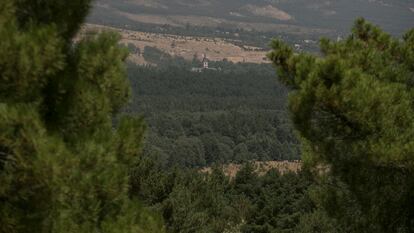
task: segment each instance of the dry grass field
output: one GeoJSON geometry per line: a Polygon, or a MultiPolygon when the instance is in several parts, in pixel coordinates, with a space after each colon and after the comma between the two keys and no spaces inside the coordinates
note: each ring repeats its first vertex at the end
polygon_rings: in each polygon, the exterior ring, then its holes
{"type": "MultiPolygon", "coordinates": [[[[173,56],[179,56],[191,61],[195,56],[200,60],[205,53],[211,61],[221,61],[224,59],[234,62],[263,63],[267,63],[266,56],[267,52],[255,47],[249,46],[239,46],[234,43],[237,41],[226,40],[219,38],[195,37],[171,35],[150,33],[120,29],[105,26],[90,24],[86,24],[83,28],[80,35],[84,34],[89,31],[105,31],[103,30],[115,31],[121,34],[122,38],[120,43],[127,44],[131,43],[141,50],[142,52],[146,46],[155,47],[173,56]]],[[[140,53],[132,54],[131,55],[130,59],[139,64],[145,64],[146,62],[140,53]]]]}
{"type": "MultiPolygon", "coordinates": [[[[263,175],[269,171],[269,170],[274,169],[278,170],[281,174],[284,174],[288,172],[292,172],[296,173],[300,171],[302,167],[302,163],[299,161],[273,161],[259,162],[257,161],[252,163],[255,168],[256,173],[260,176],[263,175]]],[[[225,175],[231,178],[234,178],[239,170],[241,169],[242,165],[236,164],[227,164],[229,165],[224,165],[222,168],[225,175]]],[[[200,170],[203,173],[210,173],[212,172],[212,168],[208,167],[200,170]]]]}

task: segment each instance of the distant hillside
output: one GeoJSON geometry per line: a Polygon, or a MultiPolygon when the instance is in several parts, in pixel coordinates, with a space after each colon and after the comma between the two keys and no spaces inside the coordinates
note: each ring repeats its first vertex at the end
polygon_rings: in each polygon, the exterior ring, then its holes
{"type": "Polygon", "coordinates": [[[410,0],[97,0],[90,21],[96,23],[108,23],[116,21],[126,24],[142,23],[160,25],[168,25],[179,27],[193,26],[231,28],[241,28],[247,30],[270,31],[295,34],[341,34],[348,30],[355,18],[362,16],[376,24],[381,25],[385,30],[395,34],[400,34],[410,28],[414,27],[414,1],[410,0]]]}
{"type": "Polygon", "coordinates": [[[165,53],[174,56],[182,57],[189,61],[193,60],[194,58],[201,60],[205,54],[210,61],[221,61],[226,60],[234,62],[261,63],[270,63],[266,58],[267,50],[265,51],[259,48],[244,45],[240,40],[225,40],[220,38],[208,37],[196,37],[169,35],[168,34],[162,35],[154,33],[148,33],[114,28],[100,25],[86,24],[82,29],[79,36],[81,37],[85,35],[90,31],[94,31],[109,30],[118,32],[121,36],[121,43],[131,48],[130,60],[137,64],[146,64],[149,62],[145,60],[143,54],[146,47],[153,47],[159,49],[165,53]]]}

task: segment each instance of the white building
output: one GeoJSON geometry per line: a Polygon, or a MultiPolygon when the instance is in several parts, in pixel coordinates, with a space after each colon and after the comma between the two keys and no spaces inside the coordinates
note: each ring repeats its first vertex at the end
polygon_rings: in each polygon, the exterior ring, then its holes
{"type": "Polygon", "coordinates": [[[192,71],[195,72],[202,72],[207,70],[214,71],[219,71],[222,69],[220,68],[210,68],[209,65],[209,60],[206,55],[207,54],[203,54],[202,67],[198,68],[200,67],[194,67],[190,70],[192,71]]]}
{"type": "Polygon", "coordinates": [[[209,61],[205,53],[203,56],[203,60],[202,61],[203,67],[204,69],[208,69],[209,67],[209,61]]]}

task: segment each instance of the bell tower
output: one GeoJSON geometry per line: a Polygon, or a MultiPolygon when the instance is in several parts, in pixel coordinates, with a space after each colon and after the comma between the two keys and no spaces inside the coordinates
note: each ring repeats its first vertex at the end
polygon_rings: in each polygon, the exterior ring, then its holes
{"type": "Polygon", "coordinates": [[[209,67],[209,63],[208,65],[209,61],[207,58],[206,54],[203,54],[203,61],[202,59],[203,67],[204,69],[208,69],[209,67]]]}

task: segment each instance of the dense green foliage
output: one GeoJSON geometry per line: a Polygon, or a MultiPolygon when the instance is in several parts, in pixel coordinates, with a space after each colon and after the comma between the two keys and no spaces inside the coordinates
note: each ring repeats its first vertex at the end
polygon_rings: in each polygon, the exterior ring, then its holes
{"type": "Polygon", "coordinates": [[[167,227],[167,232],[176,233],[185,233],[236,232],[250,233],[295,232],[302,218],[312,211],[314,207],[307,193],[308,188],[312,183],[309,173],[304,172],[281,175],[274,169],[263,176],[259,176],[255,173],[252,164],[247,164],[239,171],[234,179],[225,176],[219,167],[215,167],[211,174],[205,174],[195,170],[179,169],[167,170],[150,159],[143,158],[138,163],[133,173],[132,194],[162,213],[167,227]]]}
{"type": "Polygon", "coordinates": [[[127,55],[126,51],[118,46],[118,36],[111,34],[94,35],[73,45],[72,40],[88,12],[90,1],[86,0],[65,1],[49,0],[1,0],[0,5],[0,204],[0,233],[41,232],[101,233],[132,232],[136,233],[163,232],[163,227],[159,225],[159,219],[140,206],[138,201],[129,199],[129,166],[136,158],[140,150],[144,127],[142,119],[126,117],[120,119],[117,127],[112,127],[112,118],[128,100],[130,92],[123,61],[127,55]]]}
{"type": "Polygon", "coordinates": [[[200,66],[199,61],[188,62],[148,47],[142,52],[145,59],[157,66],[123,65],[128,51],[118,45],[118,36],[110,33],[90,34],[74,44],[74,38],[90,7],[90,0],[63,1],[51,0],[2,0],[0,7],[0,233],[46,232],[55,233],[163,233],[239,233],[318,233],[412,233],[414,229],[414,30],[409,31],[402,39],[396,39],[361,19],[357,21],[351,35],[342,42],[321,41],[322,56],[298,53],[280,41],[273,41],[269,57],[278,68],[278,76],[292,91],[288,98],[292,120],[300,138],[305,166],[299,173],[281,174],[274,169],[259,177],[252,164],[246,163],[233,179],[225,176],[220,166],[214,167],[210,175],[191,168],[221,163],[263,160],[297,159],[299,155],[297,141],[291,131],[285,105],[287,90],[274,80],[270,65],[234,64],[224,61],[210,63],[218,70],[190,71],[192,66],[200,66]],[[146,135],[143,118],[127,116],[141,114],[147,118],[149,130],[146,135]],[[133,85],[132,103],[125,105],[131,95],[129,80],[133,85]]]}
{"type": "MultiPolygon", "coordinates": [[[[200,62],[196,60],[189,62],[181,58],[168,55],[155,48],[145,47],[142,56],[157,67],[130,64],[128,71],[133,89],[133,101],[124,111],[130,114],[143,114],[149,126],[143,157],[139,161],[133,171],[131,195],[145,201],[145,204],[162,213],[168,232],[175,233],[245,232],[250,233],[295,232],[302,217],[311,212],[313,206],[307,193],[308,188],[312,182],[307,173],[281,175],[273,170],[263,176],[258,176],[251,165],[246,165],[233,180],[225,176],[219,167],[214,168],[211,175],[201,173],[184,167],[195,167],[232,162],[244,162],[250,160],[268,160],[297,159],[299,155],[297,142],[291,131],[285,107],[287,91],[275,80],[273,68],[268,65],[244,64],[234,64],[227,62],[210,62],[210,67],[222,68],[216,71],[191,72],[191,67],[201,67],[200,62]],[[167,169],[172,166],[177,166],[181,168],[167,169]]],[[[133,52],[137,49],[129,45],[129,50],[133,52]]]]}
{"type": "Polygon", "coordinates": [[[356,23],[351,34],[346,40],[339,42],[321,40],[322,56],[318,57],[310,54],[295,54],[293,50],[280,41],[274,41],[272,45],[274,50],[269,56],[277,67],[280,79],[293,90],[289,97],[289,108],[292,114],[294,124],[300,135],[304,148],[303,155],[306,162],[313,167],[322,184],[311,192],[314,199],[327,215],[338,221],[338,228],[345,232],[366,232],[387,233],[398,232],[403,233],[414,232],[414,79],[414,30],[408,31],[402,39],[394,38],[360,18],[356,23]]]}
{"type": "Polygon", "coordinates": [[[192,64],[178,58],[173,58],[161,53],[146,53],[152,49],[145,48],[144,55],[147,61],[158,62],[156,67],[130,65],[128,70],[133,89],[133,102],[125,111],[144,115],[149,128],[146,140],[145,154],[160,159],[162,164],[185,166],[189,167],[209,165],[213,163],[240,162],[251,160],[269,160],[298,159],[299,155],[297,142],[291,131],[285,106],[287,93],[286,89],[277,83],[271,66],[267,65],[247,64],[233,64],[226,62],[211,62],[210,67],[220,67],[221,71],[190,72],[191,67],[201,67],[196,60],[192,64]]]}

